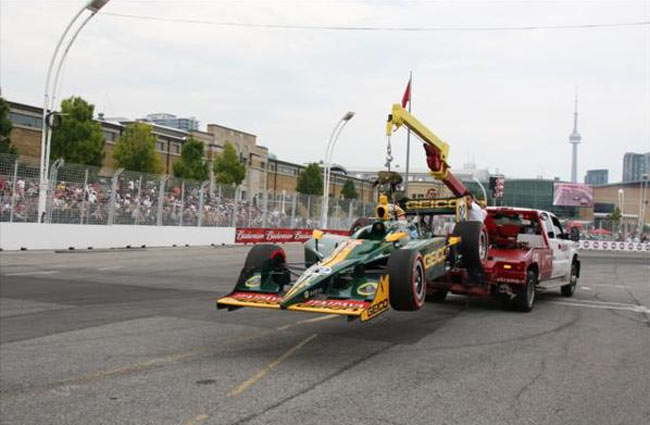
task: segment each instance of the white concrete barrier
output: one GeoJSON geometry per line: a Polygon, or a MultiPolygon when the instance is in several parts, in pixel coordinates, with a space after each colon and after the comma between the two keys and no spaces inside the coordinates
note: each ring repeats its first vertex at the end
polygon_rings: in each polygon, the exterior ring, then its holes
{"type": "Polygon", "coordinates": [[[109,248],[138,247],[144,245],[148,247],[189,246],[233,244],[235,239],[235,228],[206,227],[116,225],[111,226],[97,225],[19,223],[0,223],[0,246],[3,250],[38,249],[87,249],[91,247],[95,249],[109,248]]]}

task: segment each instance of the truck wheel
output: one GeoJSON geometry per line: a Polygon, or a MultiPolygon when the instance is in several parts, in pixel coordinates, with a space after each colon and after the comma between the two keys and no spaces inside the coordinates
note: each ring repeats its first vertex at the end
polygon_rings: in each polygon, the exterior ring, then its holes
{"type": "Polygon", "coordinates": [[[362,217],[357,219],[356,219],[352,225],[349,231],[350,236],[357,232],[360,228],[367,226],[370,224],[370,220],[367,218],[362,217]]]}
{"type": "Polygon", "coordinates": [[[403,249],[394,252],[389,258],[387,266],[389,277],[389,293],[390,303],[393,309],[401,311],[415,311],[422,307],[424,303],[426,295],[426,285],[425,272],[422,255],[417,250],[403,249]]]}
{"type": "Polygon", "coordinates": [[[448,290],[444,289],[436,289],[430,294],[426,296],[426,301],[438,303],[440,303],[444,302],[447,296],[448,292],[448,290]]]}
{"type": "Polygon", "coordinates": [[[574,293],[577,286],[578,274],[578,269],[576,261],[572,261],[571,270],[569,278],[569,284],[561,286],[561,294],[566,297],[571,297],[574,293]]]}
{"type": "Polygon", "coordinates": [[[518,311],[525,312],[530,312],[533,308],[535,297],[535,291],[537,280],[537,276],[534,270],[528,270],[526,277],[526,283],[520,290],[515,299],[515,306],[518,311]]]}
{"type": "Polygon", "coordinates": [[[452,234],[461,238],[460,249],[462,256],[462,264],[467,269],[469,277],[476,283],[481,283],[484,274],[482,264],[482,260],[487,259],[488,245],[488,235],[485,227],[483,223],[479,221],[466,221],[457,223],[452,234]]]}

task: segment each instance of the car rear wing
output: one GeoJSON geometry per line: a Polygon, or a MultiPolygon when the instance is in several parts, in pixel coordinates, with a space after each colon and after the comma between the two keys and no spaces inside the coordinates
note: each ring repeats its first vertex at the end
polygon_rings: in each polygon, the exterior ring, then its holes
{"type": "Polygon", "coordinates": [[[463,196],[459,197],[450,197],[430,199],[404,199],[399,203],[401,208],[404,210],[407,216],[424,215],[454,215],[457,221],[465,221],[469,219],[467,204],[468,206],[468,196],[463,196]]]}

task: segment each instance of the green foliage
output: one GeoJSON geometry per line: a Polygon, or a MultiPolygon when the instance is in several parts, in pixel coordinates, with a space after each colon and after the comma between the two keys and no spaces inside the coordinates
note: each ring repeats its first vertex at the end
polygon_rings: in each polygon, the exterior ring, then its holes
{"type": "Polygon", "coordinates": [[[229,184],[240,185],[246,175],[246,166],[241,161],[233,144],[226,141],[223,152],[215,156],[213,168],[216,182],[222,184],[229,184]]]}
{"type": "Polygon", "coordinates": [[[156,139],[151,130],[151,125],[140,122],[135,122],[127,125],[123,133],[114,148],[113,155],[119,167],[129,170],[155,174],[161,174],[164,168],[161,157],[156,150],[156,139]]]}
{"type": "Polygon", "coordinates": [[[204,181],[209,178],[209,166],[204,159],[204,144],[194,138],[190,137],[183,146],[181,153],[181,159],[173,164],[173,172],[175,177],[204,181]]]}
{"type": "Polygon", "coordinates": [[[346,180],[346,181],[342,189],[341,193],[345,199],[356,199],[358,196],[356,189],[353,182],[350,180],[346,180]]]}
{"type": "Polygon", "coordinates": [[[620,222],[622,215],[620,210],[617,206],[612,213],[607,216],[607,220],[608,219],[616,223],[620,222]]]}
{"type": "Polygon", "coordinates": [[[320,167],[317,163],[310,163],[304,171],[302,171],[298,177],[296,190],[301,194],[310,195],[323,195],[323,180],[320,167]]]}
{"type": "Polygon", "coordinates": [[[14,155],[18,153],[15,147],[11,144],[10,135],[13,127],[11,122],[8,116],[9,114],[9,106],[1,96],[0,99],[0,153],[5,154],[12,154],[14,155]]]}
{"type": "Polygon", "coordinates": [[[60,125],[52,130],[51,155],[52,160],[62,158],[68,162],[101,166],[104,155],[105,140],[102,134],[100,123],[93,121],[94,106],[80,97],[73,96],[62,101],[61,108],[62,117],[60,125]]]}

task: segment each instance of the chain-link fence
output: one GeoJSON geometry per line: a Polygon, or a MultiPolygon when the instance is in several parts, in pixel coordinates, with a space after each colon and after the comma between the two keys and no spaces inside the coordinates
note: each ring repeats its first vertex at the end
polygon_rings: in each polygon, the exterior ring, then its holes
{"type": "MultiPolygon", "coordinates": [[[[280,193],[261,190],[248,199],[242,198],[242,190],[233,186],[147,174],[120,169],[106,170],[96,167],[53,161],[50,167],[50,183],[48,188],[46,208],[43,221],[49,223],[190,226],[302,228],[320,228],[323,201],[320,196],[280,193]]],[[[38,222],[39,164],[37,159],[2,154],[0,158],[0,222],[38,222]]],[[[374,206],[355,200],[330,199],[328,203],[328,229],[348,229],[356,218],[374,214],[374,206]]]]}

